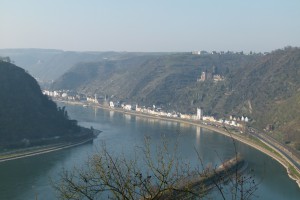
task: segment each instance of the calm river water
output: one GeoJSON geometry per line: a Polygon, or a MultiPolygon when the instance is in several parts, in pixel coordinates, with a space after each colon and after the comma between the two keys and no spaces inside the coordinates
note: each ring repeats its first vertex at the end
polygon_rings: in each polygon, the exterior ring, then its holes
{"type": "MultiPolygon", "coordinates": [[[[71,118],[76,119],[84,126],[89,127],[93,126],[95,128],[103,131],[92,143],[86,144],[76,147],[59,151],[12,161],[0,163],[0,200],[30,200],[34,199],[49,200],[55,199],[56,195],[51,186],[50,180],[57,180],[62,169],[71,169],[83,165],[89,156],[96,152],[104,141],[109,150],[117,153],[124,152],[129,156],[133,152],[137,146],[143,146],[145,136],[151,137],[151,144],[158,144],[161,140],[162,136],[166,138],[171,145],[177,142],[180,155],[187,161],[193,163],[197,162],[197,158],[195,149],[199,152],[205,164],[211,164],[214,166],[220,164],[220,160],[225,160],[233,157],[235,151],[231,139],[212,131],[201,128],[175,122],[161,121],[133,116],[105,110],[60,104],[60,106],[65,105],[71,118]]],[[[260,182],[258,190],[255,194],[258,199],[283,200],[300,199],[300,190],[294,181],[289,179],[284,168],[274,160],[256,150],[241,143],[237,143],[237,147],[249,164],[248,168],[254,170],[255,181],[260,182]]],[[[214,200],[219,198],[213,195],[214,200]]]]}

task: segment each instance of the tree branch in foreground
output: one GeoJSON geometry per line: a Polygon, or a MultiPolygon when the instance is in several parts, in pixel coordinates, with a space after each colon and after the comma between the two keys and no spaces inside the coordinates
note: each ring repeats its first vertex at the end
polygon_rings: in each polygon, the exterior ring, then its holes
{"type": "Polygon", "coordinates": [[[252,176],[240,173],[244,166],[244,160],[236,153],[235,157],[230,160],[225,162],[217,168],[205,167],[198,153],[195,157],[199,160],[200,166],[191,168],[189,163],[184,162],[178,157],[177,146],[170,152],[170,147],[165,140],[157,147],[155,152],[151,152],[150,143],[150,139],[145,139],[145,146],[138,148],[133,159],[127,159],[125,155],[115,156],[108,151],[104,143],[101,150],[96,154],[89,158],[84,167],[70,171],[63,170],[60,179],[59,184],[53,185],[58,193],[60,199],[76,200],[85,199],[93,200],[98,199],[113,199],[132,200],[143,199],[147,200],[166,199],[201,199],[211,191],[217,191],[223,200],[230,195],[230,199],[251,199],[257,189],[257,185],[252,176]],[[142,154],[142,158],[138,157],[142,154]]]}

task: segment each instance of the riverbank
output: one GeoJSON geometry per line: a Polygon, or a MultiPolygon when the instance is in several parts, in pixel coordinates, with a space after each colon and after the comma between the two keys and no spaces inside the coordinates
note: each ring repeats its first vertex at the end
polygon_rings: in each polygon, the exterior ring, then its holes
{"type": "MultiPolygon", "coordinates": [[[[73,147],[81,145],[92,141],[95,137],[90,137],[90,138],[75,142],[71,142],[58,144],[43,146],[38,147],[34,148],[20,149],[20,151],[14,152],[8,152],[2,155],[0,155],[0,163],[2,162],[19,159],[27,157],[34,156],[38,155],[52,152],[56,151],[73,147]]],[[[101,131],[97,131],[98,133],[101,131]]]]}
{"type": "MultiPolygon", "coordinates": [[[[148,118],[160,120],[170,121],[187,124],[195,126],[201,127],[217,132],[233,139],[241,142],[258,150],[274,159],[286,168],[289,177],[297,183],[300,189],[300,170],[294,165],[292,161],[275,148],[269,144],[263,141],[258,138],[252,138],[246,135],[247,134],[235,133],[231,132],[226,129],[202,124],[197,121],[185,120],[178,118],[161,117],[161,116],[152,115],[145,113],[130,111],[118,108],[112,108],[99,105],[89,105],[98,108],[117,112],[136,116],[148,118]]],[[[80,102],[58,101],[65,103],[75,105],[85,105],[84,103],[80,102]]]]}

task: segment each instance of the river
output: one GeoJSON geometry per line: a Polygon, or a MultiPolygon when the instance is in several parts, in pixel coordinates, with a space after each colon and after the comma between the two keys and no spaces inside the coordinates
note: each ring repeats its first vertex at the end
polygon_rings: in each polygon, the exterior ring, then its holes
{"type": "MultiPolygon", "coordinates": [[[[105,110],[60,104],[60,106],[65,105],[70,117],[79,121],[80,125],[87,127],[93,126],[96,129],[103,131],[93,142],[71,148],[49,153],[31,157],[0,163],[0,200],[30,200],[34,199],[49,200],[55,199],[56,195],[51,185],[51,179],[55,185],[60,173],[64,169],[70,170],[76,167],[82,166],[89,156],[98,151],[104,141],[108,150],[117,153],[124,152],[128,156],[135,151],[135,147],[144,145],[144,140],[145,136],[150,137],[151,144],[158,144],[164,136],[170,145],[174,144],[178,144],[178,151],[183,158],[193,164],[198,162],[195,150],[197,150],[205,164],[218,165],[223,161],[234,156],[235,152],[234,146],[231,139],[225,136],[206,129],[176,122],[162,121],[124,114],[105,110]]],[[[265,199],[280,200],[284,199],[293,200],[300,199],[300,190],[295,182],[288,178],[285,169],[273,159],[258,151],[242,143],[236,142],[238,151],[241,153],[248,163],[248,169],[253,169],[254,180],[259,183],[258,189],[252,199],[265,199]]],[[[219,198],[213,193],[213,198],[219,198]]]]}

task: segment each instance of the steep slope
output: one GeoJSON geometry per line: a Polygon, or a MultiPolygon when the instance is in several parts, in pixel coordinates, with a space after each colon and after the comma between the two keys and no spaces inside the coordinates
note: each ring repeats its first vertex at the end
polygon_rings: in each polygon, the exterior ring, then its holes
{"type": "Polygon", "coordinates": [[[127,59],[94,63],[82,63],[72,68],[53,84],[53,89],[65,89],[76,90],[80,92],[93,95],[94,94],[113,96],[119,100],[126,100],[146,105],[160,104],[168,109],[175,109],[179,111],[194,110],[196,106],[201,106],[203,97],[207,101],[211,100],[205,90],[211,90],[210,85],[216,85],[221,88],[220,93],[225,94],[227,81],[222,81],[218,84],[213,83],[213,81],[202,83],[196,82],[203,71],[219,74],[225,77],[228,76],[247,63],[253,62],[260,56],[249,56],[233,54],[211,55],[197,56],[185,53],[179,53],[168,55],[153,55],[137,56],[127,59]]]}
{"type": "Polygon", "coordinates": [[[144,105],[159,105],[167,109],[174,109],[181,112],[194,112],[196,107],[203,106],[205,114],[228,117],[230,115],[246,115],[252,119],[252,125],[262,130],[268,125],[272,125],[274,129],[270,134],[287,143],[294,140],[294,146],[300,139],[300,104],[299,100],[300,84],[300,48],[288,48],[278,50],[266,55],[250,55],[230,54],[197,56],[181,53],[168,55],[138,56],[126,59],[93,63],[82,63],[72,68],[53,84],[53,89],[69,89],[92,95],[95,94],[111,96],[115,100],[121,100],[144,105]],[[215,82],[211,81],[196,82],[202,71],[219,74],[225,77],[225,81],[215,82]]]}
{"type": "Polygon", "coordinates": [[[48,138],[68,136],[79,133],[80,129],[76,124],[76,121],[68,119],[66,111],[63,109],[58,109],[55,103],[42,94],[40,88],[35,79],[28,74],[22,69],[12,64],[6,62],[0,61],[0,142],[0,148],[9,146],[16,147],[28,142],[32,144],[40,142],[48,138]]]}
{"type": "Polygon", "coordinates": [[[238,72],[231,83],[234,87],[232,95],[228,99],[226,106],[236,111],[234,112],[244,113],[248,115],[252,115],[255,120],[255,125],[262,129],[268,124],[274,125],[275,130],[282,133],[283,139],[286,141],[296,139],[300,141],[299,120],[300,122],[300,104],[299,100],[300,88],[300,48],[287,48],[284,50],[279,50],[275,51],[270,54],[263,57],[256,63],[252,66],[249,66],[238,72]]]}

